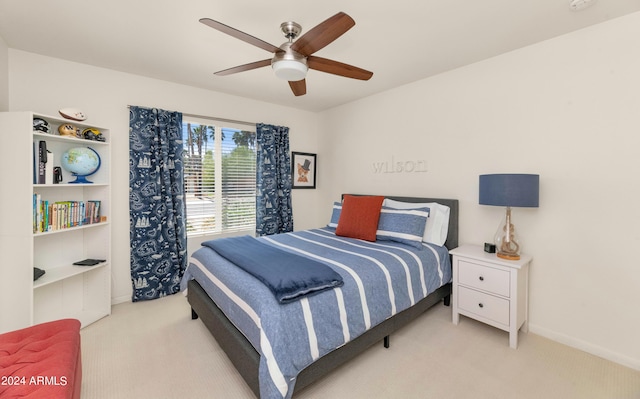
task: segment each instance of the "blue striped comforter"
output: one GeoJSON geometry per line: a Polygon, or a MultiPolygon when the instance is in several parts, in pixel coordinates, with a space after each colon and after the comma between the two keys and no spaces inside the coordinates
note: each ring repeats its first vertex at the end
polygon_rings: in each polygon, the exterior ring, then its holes
{"type": "Polygon", "coordinates": [[[318,260],[330,266],[343,277],[344,286],[290,303],[280,304],[266,286],[207,247],[203,247],[193,253],[182,281],[183,290],[190,279],[196,279],[225,314],[247,338],[261,355],[259,374],[261,398],[291,398],[298,372],[320,357],[345,344],[379,323],[409,307],[451,280],[451,268],[447,248],[425,243],[420,249],[404,244],[387,241],[371,242],[336,236],[331,229],[323,228],[258,238],[264,243],[318,260]]]}

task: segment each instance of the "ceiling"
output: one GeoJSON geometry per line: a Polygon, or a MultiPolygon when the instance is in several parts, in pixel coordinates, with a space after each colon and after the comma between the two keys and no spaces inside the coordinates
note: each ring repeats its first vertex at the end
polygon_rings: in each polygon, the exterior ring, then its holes
{"type": "Polygon", "coordinates": [[[569,6],[570,0],[398,0],[373,3],[369,0],[325,0],[321,1],[245,0],[111,0],[107,1],[85,0],[0,0],[0,35],[10,48],[207,89],[310,111],[320,111],[598,23],[640,10],[640,0],[597,0],[581,11],[572,11],[569,6]],[[215,76],[213,72],[271,57],[270,53],[203,25],[197,21],[206,16],[277,46],[286,41],[279,28],[282,22],[294,21],[302,25],[303,33],[340,11],[349,14],[356,22],[355,27],[314,55],[353,65],[375,72],[370,81],[361,81],[310,70],[307,76],[307,95],[297,97],[293,95],[286,81],[279,80],[268,67],[226,76],[215,76]]]}

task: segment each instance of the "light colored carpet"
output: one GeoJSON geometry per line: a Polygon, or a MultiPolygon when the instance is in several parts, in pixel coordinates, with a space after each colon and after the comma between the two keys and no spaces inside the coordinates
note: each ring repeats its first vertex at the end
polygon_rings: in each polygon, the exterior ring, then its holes
{"type": "MultiPolygon", "coordinates": [[[[518,350],[509,349],[507,333],[463,317],[458,326],[451,324],[451,309],[439,304],[391,337],[391,349],[384,349],[381,342],[328,376],[293,396],[300,399],[323,398],[362,398],[515,399],[640,399],[640,372],[554,342],[533,334],[520,333],[518,350]]],[[[182,293],[161,299],[138,303],[125,303],[114,306],[111,315],[81,330],[83,365],[82,399],[125,398],[197,399],[204,398],[255,398],[201,321],[190,319],[190,307],[182,293]]]]}

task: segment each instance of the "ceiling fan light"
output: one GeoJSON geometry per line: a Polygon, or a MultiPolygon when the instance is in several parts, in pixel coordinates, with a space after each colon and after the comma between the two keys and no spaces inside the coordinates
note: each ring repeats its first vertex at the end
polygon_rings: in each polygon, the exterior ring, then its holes
{"type": "Polygon", "coordinates": [[[308,69],[307,65],[303,63],[296,60],[279,60],[272,63],[272,67],[276,76],[281,79],[289,81],[299,81],[305,79],[308,69]]]}

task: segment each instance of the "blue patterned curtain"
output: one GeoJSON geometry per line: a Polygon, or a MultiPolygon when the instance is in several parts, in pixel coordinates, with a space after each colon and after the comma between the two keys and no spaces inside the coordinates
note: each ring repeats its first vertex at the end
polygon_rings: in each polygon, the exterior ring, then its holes
{"type": "Polygon", "coordinates": [[[130,261],[133,290],[132,301],[137,301],[154,299],[179,292],[181,279],[187,264],[184,189],[182,155],[183,148],[181,131],[182,113],[130,106],[130,177],[130,261]]]}
{"type": "Polygon", "coordinates": [[[256,127],[257,160],[256,177],[256,235],[261,236],[289,232],[293,231],[293,221],[291,199],[291,191],[292,183],[289,144],[289,128],[258,123],[256,127]]]}

